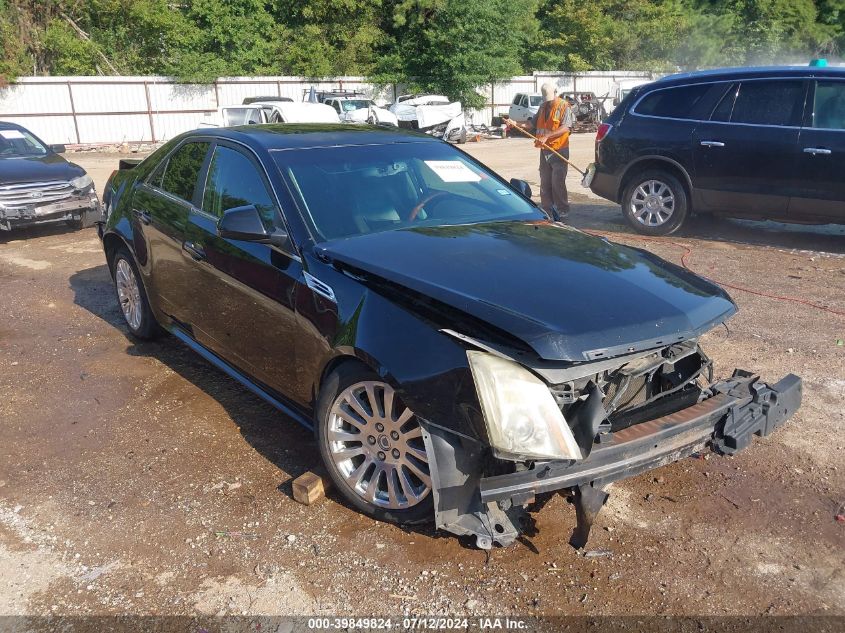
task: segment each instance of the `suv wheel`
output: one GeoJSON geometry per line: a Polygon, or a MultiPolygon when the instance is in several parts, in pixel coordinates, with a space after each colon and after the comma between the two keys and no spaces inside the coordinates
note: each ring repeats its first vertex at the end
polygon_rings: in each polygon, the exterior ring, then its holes
{"type": "Polygon", "coordinates": [[[329,474],[338,490],[349,503],[362,512],[377,519],[402,524],[428,523],[433,517],[433,500],[428,459],[419,422],[413,412],[403,404],[394,389],[365,368],[354,364],[342,365],[328,376],[321,392],[317,413],[317,432],[319,448],[329,474]]]}
{"type": "Polygon", "coordinates": [[[622,207],[624,216],[628,222],[637,232],[648,235],[668,235],[678,230],[688,215],[688,199],[682,183],[673,175],[665,171],[657,170],[649,170],[635,176],[630,182],[623,196],[622,207]]]}
{"type": "Polygon", "coordinates": [[[148,340],[156,337],[160,331],[159,326],[154,317],[136,266],[131,255],[125,247],[121,247],[115,253],[112,264],[112,272],[117,298],[125,321],[132,335],[140,339],[148,340]]]}

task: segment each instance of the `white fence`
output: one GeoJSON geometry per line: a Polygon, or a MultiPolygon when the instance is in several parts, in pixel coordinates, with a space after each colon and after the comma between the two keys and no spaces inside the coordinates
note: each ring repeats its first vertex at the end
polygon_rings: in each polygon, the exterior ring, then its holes
{"type": "MultiPolygon", "coordinates": [[[[378,102],[391,102],[403,92],[403,85],[379,86],[368,83],[364,77],[341,77],[314,81],[301,77],[250,77],[222,78],[211,84],[183,84],[164,77],[27,77],[0,90],[0,119],[21,124],[49,143],[77,145],[130,142],[160,142],[197,126],[201,120],[222,105],[238,104],[249,96],[287,96],[299,102],[308,88],[358,90],[370,95],[378,102]]],[[[570,74],[539,72],[529,76],[519,76],[478,90],[488,99],[485,109],[469,113],[475,123],[489,123],[492,117],[505,111],[518,92],[538,92],[543,83],[550,81],[558,85],[562,91],[592,91],[601,97],[610,91],[615,80],[650,76],[644,73],[625,71],[570,74]]]]}

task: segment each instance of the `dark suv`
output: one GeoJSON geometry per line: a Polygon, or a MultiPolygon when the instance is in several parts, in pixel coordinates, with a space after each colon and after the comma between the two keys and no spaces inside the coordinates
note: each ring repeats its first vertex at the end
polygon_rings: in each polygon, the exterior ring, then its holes
{"type": "Polygon", "coordinates": [[[845,223],[845,81],[845,68],[811,67],[726,69],[674,75],[634,89],[599,129],[596,140],[596,175],[590,187],[595,193],[621,204],[626,220],[640,233],[658,235],[675,232],[693,212],[801,223],[845,223]]]}

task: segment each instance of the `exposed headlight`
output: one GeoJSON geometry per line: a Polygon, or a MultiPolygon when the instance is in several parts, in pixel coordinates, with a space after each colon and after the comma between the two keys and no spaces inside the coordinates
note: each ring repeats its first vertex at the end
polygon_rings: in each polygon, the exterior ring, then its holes
{"type": "Polygon", "coordinates": [[[84,174],[78,177],[71,180],[70,183],[73,188],[77,190],[83,190],[89,187],[94,183],[92,179],[88,174],[84,174]]]}
{"type": "Polygon", "coordinates": [[[517,363],[485,352],[468,351],[467,355],[481,405],[491,445],[497,457],[508,459],[582,459],[582,454],[564,417],[546,384],[517,363]]]}

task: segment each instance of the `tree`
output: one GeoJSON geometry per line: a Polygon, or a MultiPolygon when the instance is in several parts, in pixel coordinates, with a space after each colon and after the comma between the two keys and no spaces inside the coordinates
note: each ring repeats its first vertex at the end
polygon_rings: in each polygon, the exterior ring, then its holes
{"type": "Polygon", "coordinates": [[[29,59],[26,50],[26,45],[21,34],[21,26],[16,18],[15,12],[4,0],[0,0],[0,87],[9,82],[14,80],[17,76],[26,72],[29,59]]]}
{"type": "Polygon", "coordinates": [[[374,70],[376,61],[376,49],[383,44],[385,35],[381,25],[384,10],[381,0],[312,0],[308,3],[297,0],[280,0],[274,10],[277,22],[284,25],[287,30],[285,41],[279,52],[279,59],[284,73],[314,77],[338,75],[368,75],[374,70]]]}
{"type": "Polygon", "coordinates": [[[477,92],[479,87],[521,72],[521,53],[536,7],[534,0],[399,0],[385,3],[386,12],[393,17],[386,29],[388,35],[382,48],[376,76],[382,82],[409,82],[412,89],[441,93],[458,100],[468,107],[481,107],[485,102],[485,97],[477,92]]]}

